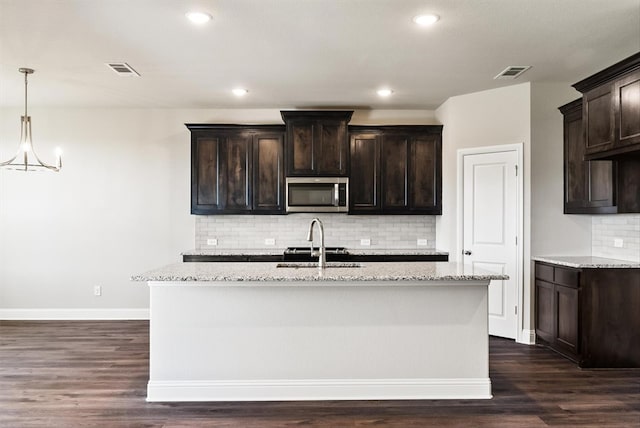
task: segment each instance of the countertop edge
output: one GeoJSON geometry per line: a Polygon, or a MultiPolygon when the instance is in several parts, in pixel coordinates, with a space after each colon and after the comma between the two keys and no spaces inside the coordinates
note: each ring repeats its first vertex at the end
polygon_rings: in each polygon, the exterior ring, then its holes
{"type": "Polygon", "coordinates": [[[439,281],[477,281],[506,280],[509,276],[479,269],[475,269],[471,266],[453,262],[400,262],[396,263],[374,262],[359,264],[355,267],[334,266],[319,273],[318,268],[300,267],[281,267],[269,262],[232,262],[222,263],[176,263],[131,276],[131,281],[142,282],[162,281],[173,282],[225,282],[229,284],[280,282],[284,284],[309,283],[349,283],[386,282],[390,284],[412,281],[420,282],[439,281]]]}
{"type": "Polygon", "coordinates": [[[631,269],[640,268],[640,262],[636,262],[632,261],[588,256],[534,256],[531,260],[574,268],[582,268],[586,269],[595,268],[620,269],[631,269]],[[592,261],[586,261],[590,259],[592,261]]]}

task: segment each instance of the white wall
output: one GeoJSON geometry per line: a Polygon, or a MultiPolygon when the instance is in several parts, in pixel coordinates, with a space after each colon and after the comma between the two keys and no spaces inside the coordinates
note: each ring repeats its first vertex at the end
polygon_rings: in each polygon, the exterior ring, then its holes
{"type": "Polygon", "coordinates": [[[523,330],[533,329],[531,265],[529,261],[532,255],[561,255],[565,254],[588,255],[591,251],[591,216],[563,215],[563,139],[562,116],[557,107],[581,96],[567,83],[525,83],[517,85],[450,98],[436,110],[436,117],[444,124],[443,139],[443,216],[436,221],[437,229],[436,247],[451,252],[450,259],[460,258],[456,244],[459,240],[456,224],[456,153],[459,149],[486,146],[521,143],[524,147],[524,297],[523,330]]]}
{"type": "Polygon", "coordinates": [[[564,183],[563,172],[563,116],[557,108],[580,97],[580,93],[574,90],[569,84],[559,83],[534,83],[531,87],[531,178],[532,185],[531,200],[531,256],[552,255],[589,255],[591,251],[591,215],[564,215],[563,210],[563,187],[564,183]]]}
{"type": "MultiPolygon", "coordinates": [[[[525,164],[530,163],[530,85],[525,83],[498,89],[474,93],[450,98],[436,110],[436,117],[444,124],[443,135],[443,216],[437,220],[437,248],[451,252],[451,259],[460,259],[455,245],[458,239],[456,222],[457,202],[457,150],[467,148],[523,143],[525,164]]],[[[525,186],[530,186],[530,175],[528,166],[525,171],[525,186]]],[[[529,197],[530,190],[526,189],[525,198],[529,197]]],[[[529,204],[527,198],[524,203],[529,204]]]]}
{"type": "MultiPolygon", "coordinates": [[[[524,83],[507,87],[452,97],[436,110],[436,117],[444,124],[443,135],[443,216],[436,221],[436,245],[438,249],[449,251],[451,260],[460,260],[461,249],[456,247],[459,239],[456,221],[457,205],[457,153],[459,149],[523,143],[524,171],[524,255],[525,261],[530,259],[530,234],[531,160],[530,83],[524,83]]],[[[524,271],[524,293],[523,330],[531,329],[529,306],[531,306],[529,276],[529,265],[525,262],[524,271]]]]}
{"type": "MultiPolygon", "coordinates": [[[[129,282],[130,275],[168,263],[180,260],[179,252],[194,248],[194,216],[190,216],[190,138],[184,123],[282,123],[279,109],[232,110],[118,109],[33,108],[29,109],[32,116],[35,151],[45,160],[54,161],[53,147],[62,146],[64,166],[61,173],[30,173],[0,170],[0,318],[12,312],[28,315],[30,310],[53,309],[95,309],[148,308],[148,290],[144,284],[129,282]],[[103,285],[103,294],[100,298],[93,295],[93,285],[103,285]]],[[[364,110],[354,112],[353,124],[435,124],[434,111],[410,111],[364,110]]],[[[21,109],[0,109],[0,159],[5,160],[16,152],[21,109]]]]}

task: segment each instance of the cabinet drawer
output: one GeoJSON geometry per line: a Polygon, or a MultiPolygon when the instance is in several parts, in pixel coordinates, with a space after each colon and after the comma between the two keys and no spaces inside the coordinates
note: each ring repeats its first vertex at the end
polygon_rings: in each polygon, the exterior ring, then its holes
{"type": "Polygon", "coordinates": [[[558,284],[573,288],[578,288],[579,284],[579,272],[575,270],[568,269],[564,268],[556,267],[554,269],[554,282],[558,284]]]}
{"type": "Polygon", "coordinates": [[[554,268],[551,266],[539,263],[535,263],[535,277],[543,280],[549,282],[554,282],[554,271],[553,273],[554,268]]]}

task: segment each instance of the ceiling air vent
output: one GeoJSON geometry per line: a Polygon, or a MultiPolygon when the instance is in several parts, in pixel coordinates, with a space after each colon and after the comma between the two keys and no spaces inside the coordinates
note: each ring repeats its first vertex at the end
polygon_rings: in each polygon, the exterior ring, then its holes
{"type": "Polygon", "coordinates": [[[121,76],[133,76],[138,77],[141,75],[135,71],[131,66],[126,63],[107,63],[106,65],[111,69],[117,74],[121,76]]]}
{"type": "Polygon", "coordinates": [[[526,71],[532,67],[530,66],[509,66],[504,70],[494,77],[494,79],[514,79],[518,77],[526,71]]]}

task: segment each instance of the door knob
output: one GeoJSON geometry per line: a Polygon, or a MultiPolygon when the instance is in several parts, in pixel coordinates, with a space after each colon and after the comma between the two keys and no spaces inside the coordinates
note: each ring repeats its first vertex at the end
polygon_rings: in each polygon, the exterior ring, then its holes
{"type": "Polygon", "coordinates": [[[468,250],[464,250],[463,253],[464,255],[468,255],[467,256],[472,254],[472,252],[468,250]]]}

